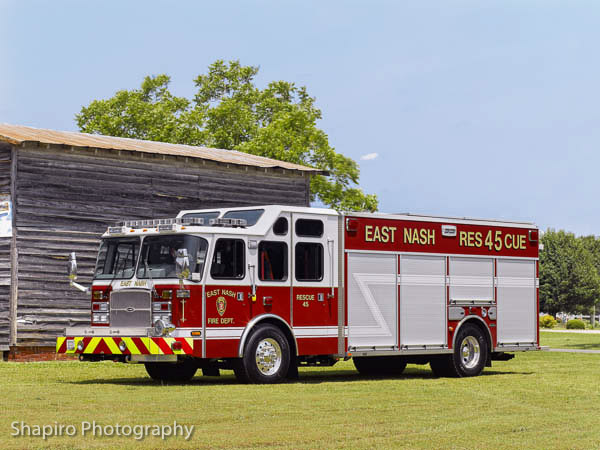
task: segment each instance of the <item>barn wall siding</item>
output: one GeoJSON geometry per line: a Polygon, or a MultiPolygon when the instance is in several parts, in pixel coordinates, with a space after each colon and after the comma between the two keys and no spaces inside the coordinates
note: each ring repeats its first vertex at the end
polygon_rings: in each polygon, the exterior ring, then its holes
{"type": "MultiPolygon", "coordinates": [[[[125,218],[134,219],[173,217],[182,209],[193,209],[264,204],[286,204],[306,206],[310,178],[299,173],[221,165],[190,158],[154,156],[121,151],[27,147],[18,147],[16,216],[18,260],[17,346],[39,346],[54,345],[55,339],[66,326],[89,325],[90,314],[89,297],[69,287],[66,273],[69,252],[77,252],[80,284],[90,285],[100,236],[108,225],[125,218]]],[[[0,252],[0,277],[3,270],[0,252]]]]}
{"type": "MultiPolygon", "coordinates": [[[[10,340],[10,305],[11,257],[10,249],[11,245],[11,237],[0,237],[0,351],[4,350],[9,346],[10,340]]],[[[11,174],[11,156],[12,148],[8,145],[0,144],[0,194],[10,194],[11,174]]]]}

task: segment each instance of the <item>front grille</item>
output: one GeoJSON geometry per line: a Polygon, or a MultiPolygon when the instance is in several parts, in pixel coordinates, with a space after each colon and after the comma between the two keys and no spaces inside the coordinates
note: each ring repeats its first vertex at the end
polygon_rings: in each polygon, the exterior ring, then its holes
{"type": "Polygon", "coordinates": [[[110,301],[110,327],[126,327],[147,327],[151,325],[151,292],[144,290],[124,290],[120,291],[111,292],[110,301]]]}

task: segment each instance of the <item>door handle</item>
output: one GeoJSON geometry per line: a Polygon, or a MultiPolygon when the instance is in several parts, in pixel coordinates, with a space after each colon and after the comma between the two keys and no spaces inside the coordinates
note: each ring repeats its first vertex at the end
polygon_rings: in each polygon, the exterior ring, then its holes
{"type": "Polygon", "coordinates": [[[270,296],[263,296],[263,305],[266,306],[272,306],[272,297],[270,296]]]}

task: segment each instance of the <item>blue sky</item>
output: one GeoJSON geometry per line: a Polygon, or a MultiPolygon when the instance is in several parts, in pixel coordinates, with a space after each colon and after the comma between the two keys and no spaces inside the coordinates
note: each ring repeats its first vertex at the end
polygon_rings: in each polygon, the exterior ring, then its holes
{"type": "Polygon", "coordinates": [[[260,65],[259,86],[278,78],[306,86],[323,112],[322,128],[329,136],[331,146],[361,163],[361,188],[378,195],[382,212],[406,212],[533,221],[545,228],[565,229],[580,234],[600,234],[600,209],[595,205],[599,190],[600,94],[600,60],[597,48],[600,41],[600,3],[592,1],[298,1],[177,1],[0,1],[0,122],[75,131],[74,114],[93,99],[110,97],[116,90],[137,88],[146,74],[170,74],[175,95],[193,96],[193,79],[217,59],[238,59],[245,65],[260,65]]]}

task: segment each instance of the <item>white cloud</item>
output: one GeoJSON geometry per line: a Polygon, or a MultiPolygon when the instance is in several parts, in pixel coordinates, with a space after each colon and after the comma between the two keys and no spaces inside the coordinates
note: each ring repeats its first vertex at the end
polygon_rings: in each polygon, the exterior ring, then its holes
{"type": "Polygon", "coordinates": [[[359,158],[362,160],[371,160],[375,159],[379,156],[378,153],[370,153],[363,155],[359,158]]]}

